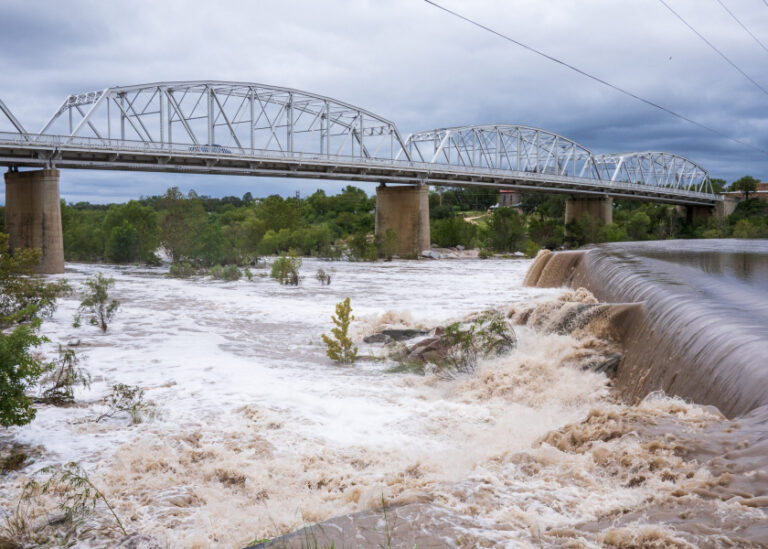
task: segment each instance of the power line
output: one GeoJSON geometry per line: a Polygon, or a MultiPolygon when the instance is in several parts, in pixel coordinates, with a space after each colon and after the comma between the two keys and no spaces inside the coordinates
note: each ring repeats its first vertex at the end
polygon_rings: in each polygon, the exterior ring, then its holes
{"type": "MultiPolygon", "coordinates": [[[[721,0],[716,0],[723,8],[743,29],[768,53],[768,47],[765,46],[736,16],[721,0]]],[[[764,0],[764,1],[768,7],[768,0],[764,0]]]]}
{"type": "Polygon", "coordinates": [[[665,107],[637,95],[631,92],[584,71],[568,63],[547,54],[512,38],[467,17],[438,4],[432,0],[423,0],[427,3],[445,12],[514,44],[576,72],[586,77],[610,88],[643,103],[712,133],[736,143],[762,153],[768,154],[768,150],[752,145],[746,142],[730,136],[716,129],[696,121],[665,107]]]}
{"type": "Polygon", "coordinates": [[[671,12],[693,32],[717,53],[727,62],[765,94],[768,95],[768,91],[752,78],[748,75],[735,63],[716,47],[691,25],[680,15],[663,0],[658,1],[667,8],[671,12]]]}

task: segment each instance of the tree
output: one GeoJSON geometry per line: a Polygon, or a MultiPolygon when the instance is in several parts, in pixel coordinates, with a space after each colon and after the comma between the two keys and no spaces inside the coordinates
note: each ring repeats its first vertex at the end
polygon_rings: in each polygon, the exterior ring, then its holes
{"type": "Polygon", "coordinates": [[[114,279],[108,277],[104,277],[101,272],[94,277],[90,278],[85,281],[84,286],[83,299],[79,307],[74,324],[76,327],[80,325],[80,317],[83,312],[90,314],[89,323],[99,327],[103,333],[107,331],[108,325],[119,307],[119,301],[109,299],[108,291],[110,287],[114,285],[114,279]]]}
{"type": "Polygon", "coordinates": [[[525,228],[522,215],[518,211],[513,208],[507,207],[499,207],[494,210],[493,214],[488,222],[488,237],[490,246],[497,251],[518,251],[521,247],[525,238],[525,228]]]}
{"type": "Polygon", "coordinates": [[[144,206],[132,199],[127,204],[110,206],[105,216],[102,229],[107,238],[106,249],[106,256],[116,262],[129,262],[138,261],[151,262],[155,261],[155,252],[159,245],[159,230],[156,211],[151,206],[144,206]]]}
{"type": "Polygon", "coordinates": [[[749,192],[755,192],[757,188],[758,180],[751,176],[747,175],[737,180],[732,183],[732,188],[735,190],[744,192],[746,200],[749,200],[749,192]]]}
{"type": "Polygon", "coordinates": [[[174,263],[178,262],[185,258],[196,258],[199,244],[199,237],[203,230],[208,218],[202,202],[192,190],[185,198],[176,186],[167,190],[162,200],[164,212],[160,226],[160,242],[169,252],[174,263]]]}
{"type": "Polygon", "coordinates": [[[30,351],[47,340],[38,333],[42,318],[51,314],[55,309],[57,297],[68,290],[67,282],[46,283],[34,273],[34,268],[40,263],[41,250],[17,250],[11,255],[7,235],[0,232],[0,425],[5,426],[28,424],[36,415],[32,398],[26,395],[47,368],[40,356],[30,351]]]}
{"type": "Polygon", "coordinates": [[[629,220],[627,227],[627,231],[630,237],[634,240],[643,240],[647,238],[648,234],[648,229],[650,228],[651,222],[650,218],[646,213],[639,211],[633,214],[629,220]]]}
{"type": "Polygon", "coordinates": [[[344,301],[337,304],[335,309],[336,315],[330,318],[336,327],[331,330],[331,336],[324,334],[321,336],[323,341],[326,345],[326,353],[328,357],[337,362],[343,364],[348,364],[354,361],[357,357],[357,349],[348,335],[349,324],[355,319],[351,314],[350,298],[348,296],[344,301]]]}

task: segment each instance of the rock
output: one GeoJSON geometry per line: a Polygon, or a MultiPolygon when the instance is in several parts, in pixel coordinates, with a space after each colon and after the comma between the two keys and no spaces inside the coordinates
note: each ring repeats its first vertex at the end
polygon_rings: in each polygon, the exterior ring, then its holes
{"type": "Polygon", "coordinates": [[[363,340],[366,343],[381,343],[385,344],[392,341],[391,337],[383,333],[377,333],[364,337],[363,340]]]}
{"type": "Polygon", "coordinates": [[[395,341],[404,341],[416,337],[429,334],[428,332],[423,330],[409,329],[386,329],[380,333],[384,335],[395,341]]]}
{"type": "Polygon", "coordinates": [[[456,248],[458,251],[464,251],[465,249],[466,248],[462,245],[457,245],[456,248]]]}
{"type": "Polygon", "coordinates": [[[594,371],[598,372],[602,372],[610,376],[614,376],[616,372],[622,357],[621,353],[617,353],[606,356],[605,361],[595,367],[594,371]]]}
{"type": "Polygon", "coordinates": [[[440,259],[442,255],[438,252],[431,250],[424,250],[421,252],[421,256],[427,258],[436,259],[440,259]]]}
{"type": "Polygon", "coordinates": [[[428,332],[423,330],[409,329],[386,329],[381,332],[364,337],[363,341],[366,343],[389,343],[392,341],[403,341],[415,338],[416,337],[429,334],[428,332]]]}

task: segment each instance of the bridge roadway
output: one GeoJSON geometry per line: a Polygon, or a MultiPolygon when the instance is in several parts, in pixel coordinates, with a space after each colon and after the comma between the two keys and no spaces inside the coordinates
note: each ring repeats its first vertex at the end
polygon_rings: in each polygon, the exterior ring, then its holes
{"type": "MultiPolygon", "coordinates": [[[[723,199],[713,192],[708,173],[695,162],[673,153],[651,151],[599,154],[557,133],[521,125],[499,124],[444,128],[412,134],[403,139],[394,123],[374,113],[335,99],[289,88],[241,82],[189,81],[165,82],[118,87],[69,95],[37,133],[27,131],[6,105],[0,101],[0,166],[6,166],[6,217],[11,216],[11,228],[18,220],[13,213],[31,200],[23,185],[13,185],[25,173],[18,168],[38,168],[46,181],[54,181],[58,197],[58,168],[120,170],[284,177],[360,181],[395,184],[377,191],[377,204],[389,203],[395,211],[407,202],[422,204],[411,211],[421,222],[377,218],[377,231],[389,225],[416,235],[413,225],[424,225],[426,186],[478,186],[569,194],[572,218],[586,211],[611,221],[610,201],[616,197],[667,203],[701,209],[718,205],[723,199]],[[391,201],[381,199],[385,188],[392,188],[391,201]],[[403,184],[413,191],[409,198],[403,184]]],[[[421,250],[429,231],[406,246],[410,250],[421,250]]],[[[34,239],[15,240],[34,246],[34,239]]]]}

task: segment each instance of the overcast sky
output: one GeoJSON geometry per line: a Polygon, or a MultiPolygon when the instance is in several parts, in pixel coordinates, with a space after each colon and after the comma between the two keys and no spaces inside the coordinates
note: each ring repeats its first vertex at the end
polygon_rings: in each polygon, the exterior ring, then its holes
{"type": "MultiPolygon", "coordinates": [[[[232,80],[287,86],[326,95],[363,107],[395,122],[402,134],[431,128],[480,123],[515,123],[540,127],[572,138],[595,152],[661,150],[679,153],[702,165],[713,176],[731,181],[747,173],[768,181],[768,155],[707,132],[629,98],[417,0],[107,1],[66,1],[0,0],[0,97],[28,129],[38,131],[68,94],[113,86],[176,80],[232,80]]],[[[657,0],[438,0],[441,4],[623,88],[759,148],[768,149],[768,96],[723,60],[657,0]]],[[[344,183],[218,176],[69,171],[62,172],[61,195],[68,201],[112,202],[161,193],[171,184],[212,196],[310,193],[319,187],[335,193],[344,183]]],[[[768,55],[715,0],[665,0],[674,9],[758,83],[768,90],[768,55]]],[[[768,4],[763,0],[721,0],[764,44],[768,45],[768,4]]],[[[373,184],[359,184],[371,193],[373,184]]],[[[0,130],[9,128],[1,119],[0,130]]]]}

